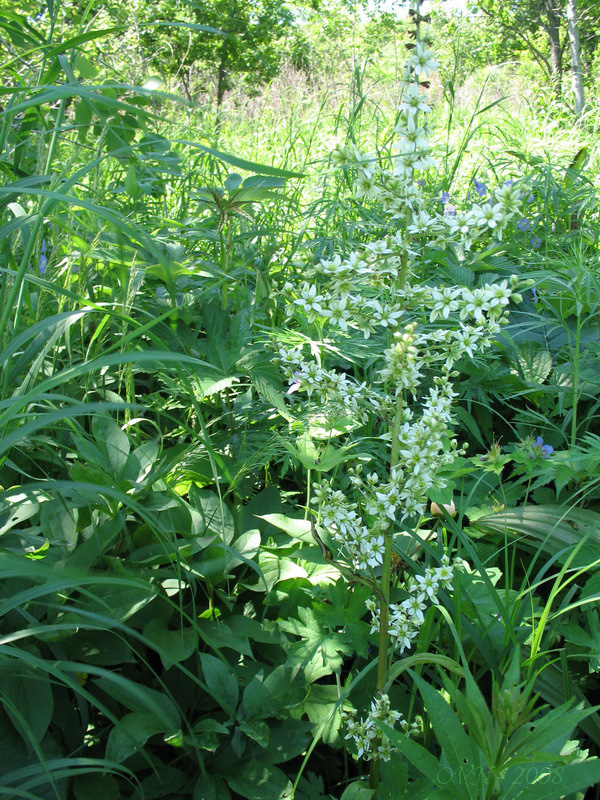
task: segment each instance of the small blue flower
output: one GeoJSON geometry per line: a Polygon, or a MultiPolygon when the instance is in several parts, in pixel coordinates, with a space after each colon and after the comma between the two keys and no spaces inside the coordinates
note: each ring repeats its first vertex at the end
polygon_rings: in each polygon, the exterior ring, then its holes
{"type": "Polygon", "coordinates": [[[510,179],[506,181],[505,181],[504,185],[509,188],[510,188],[513,186],[514,182],[514,180],[510,179]]]}
{"type": "Polygon", "coordinates": [[[536,303],[538,302],[538,298],[537,293],[535,286],[532,286],[531,292],[532,291],[533,302],[536,303]]]}
{"type": "Polygon", "coordinates": [[[40,252],[43,254],[47,253],[46,252],[46,245],[47,247],[46,241],[47,240],[43,239],[41,245],[40,252]]]}
{"type": "Polygon", "coordinates": [[[477,192],[480,197],[484,197],[487,193],[487,189],[486,185],[482,182],[477,181],[477,179],[474,179],[474,182],[475,188],[477,192]]]}
{"type": "Polygon", "coordinates": [[[533,194],[530,194],[527,199],[526,202],[530,204],[534,202],[534,198],[535,199],[533,194]]]}
{"type": "Polygon", "coordinates": [[[445,205],[449,202],[450,196],[448,192],[444,191],[441,196],[441,202],[444,206],[445,205]]]}
{"type": "Polygon", "coordinates": [[[542,243],[542,239],[541,238],[537,236],[533,236],[531,239],[531,246],[536,249],[539,249],[542,243]]]}
{"type": "Polygon", "coordinates": [[[545,444],[542,437],[538,436],[535,442],[535,447],[540,449],[545,458],[549,458],[552,454],[554,452],[554,448],[549,444],[545,444]]]}
{"type": "Polygon", "coordinates": [[[46,270],[48,261],[48,259],[43,252],[40,256],[38,266],[40,274],[43,276],[46,274],[46,270]]]}
{"type": "Polygon", "coordinates": [[[517,222],[516,227],[521,231],[526,231],[530,229],[531,227],[531,221],[527,218],[522,218],[517,222]]]}
{"type": "Polygon", "coordinates": [[[417,182],[418,185],[422,187],[425,187],[426,183],[425,179],[418,179],[417,182]]]}

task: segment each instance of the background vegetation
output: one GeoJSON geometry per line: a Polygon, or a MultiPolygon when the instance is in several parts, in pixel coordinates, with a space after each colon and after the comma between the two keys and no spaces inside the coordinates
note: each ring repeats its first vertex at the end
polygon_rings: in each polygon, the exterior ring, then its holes
{"type": "MultiPolygon", "coordinates": [[[[597,710],[600,661],[600,430],[600,316],[598,111],[600,10],[593,1],[577,0],[584,106],[579,109],[572,88],[566,1],[481,2],[467,14],[434,3],[430,34],[441,68],[428,89],[438,167],[427,174],[425,192],[439,210],[443,191],[458,207],[477,198],[476,185],[516,180],[527,186],[527,225],[513,226],[501,243],[477,247],[462,262],[427,252],[414,266],[414,281],[475,287],[511,276],[534,280],[490,352],[458,363],[457,439],[468,446],[448,476],[450,491],[429,499],[455,503],[457,516],[427,514],[417,527],[433,532],[418,544],[397,525],[394,567],[398,582],[439,562],[443,549],[465,562],[453,587],[428,609],[418,637],[399,663],[389,693],[393,706],[421,729],[417,739],[389,733],[397,749],[373,794],[339,712],[368,709],[374,693],[377,638],[367,620],[368,587],[348,576],[310,529],[310,481],[330,476],[349,492],[347,450],[307,435],[312,411],[297,405],[270,344],[308,342],[327,350],[322,329],[288,319],[285,304],[311,265],[397,231],[376,201],[356,192],[354,167],[335,168],[334,147],[352,145],[389,165],[411,22],[394,7],[329,0],[293,4],[277,0],[0,2],[0,282],[0,794],[6,798],[255,800],[339,798],[598,798],[600,721],[597,710]]],[[[361,381],[358,359],[375,359],[386,343],[360,336],[344,352],[327,351],[338,369],[361,381]]],[[[377,462],[381,420],[375,418],[353,433],[365,464],[377,462]]]]}

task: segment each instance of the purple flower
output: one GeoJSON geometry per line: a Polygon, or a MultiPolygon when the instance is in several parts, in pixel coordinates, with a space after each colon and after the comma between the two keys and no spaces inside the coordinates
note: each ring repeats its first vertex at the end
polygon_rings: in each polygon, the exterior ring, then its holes
{"type": "Polygon", "coordinates": [[[541,238],[537,236],[533,236],[531,239],[531,246],[536,249],[539,249],[542,243],[542,239],[541,238]]]}
{"type": "Polygon", "coordinates": [[[535,441],[532,452],[530,452],[530,458],[534,458],[541,455],[545,458],[550,458],[554,451],[554,449],[550,444],[545,444],[542,437],[538,436],[535,441]]]}
{"type": "Polygon", "coordinates": [[[526,231],[530,229],[531,227],[531,221],[527,218],[521,218],[517,223],[516,227],[521,231],[526,231]]]}
{"type": "Polygon", "coordinates": [[[449,202],[450,196],[448,192],[444,191],[441,196],[441,202],[444,206],[445,205],[449,202]]]}
{"type": "Polygon", "coordinates": [[[47,253],[46,252],[46,241],[47,240],[43,239],[41,245],[40,252],[43,254],[47,253]]]}
{"type": "Polygon", "coordinates": [[[482,197],[486,195],[487,193],[487,189],[486,185],[482,182],[477,181],[477,179],[474,179],[474,182],[475,188],[479,196],[482,197]]]}
{"type": "Polygon", "coordinates": [[[533,302],[536,303],[538,302],[538,298],[537,293],[535,286],[532,286],[531,292],[532,291],[533,302]]]}
{"type": "Polygon", "coordinates": [[[534,202],[534,198],[535,199],[533,194],[530,194],[527,199],[526,202],[530,204],[534,202]]]}
{"type": "Polygon", "coordinates": [[[556,230],[556,225],[553,221],[553,223],[551,223],[551,231],[554,233],[556,230]]]}
{"type": "Polygon", "coordinates": [[[419,179],[418,181],[417,179],[417,184],[422,187],[425,187],[426,183],[425,179],[419,179]]]}
{"type": "Polygon", "coordinates": [[[506,181],[505,181],[504,185],[509,188],[513,186],[514,182],[514,180],[510,179],[506,181]]]}
{"type": "Polygon", "coordinates": [[[453,205],[449,203],[447,203],[444,207],[444,216],[456,216],[457,210],[456,206],[453,205]]]}
{"type": "Polygon", "coordinates": [[[48,260],[44,253],[40,255],[38,267],[40,273],[43,277],[46,273],[46,269],[48,261],[48,260]]]}

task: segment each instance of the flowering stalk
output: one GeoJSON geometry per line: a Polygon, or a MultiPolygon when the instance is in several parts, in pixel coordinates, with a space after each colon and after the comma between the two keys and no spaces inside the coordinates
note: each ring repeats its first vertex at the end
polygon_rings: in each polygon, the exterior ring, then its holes
{"type": "MultiPolygon", "coordinates": [[[[401,654],[412,646],[429,603],[437,604],[439,588],[451,589],[453,567],[447,554],[442,557],[440,567],[429,567],[403,584],[405,599],[392,603],[392,563],[394,534],[398,523],[415,524],[424,515],[430,490],[445,488],[441,473],[462,451],[453,437],[454,367],[464,355],[472,359],[489,348],[506,320],[509,301],[522,301],[518,291],[525,283],[516,277],[474,288],[429,285],[423,279],[411,282],[411,273],[425,261],[427,249],[451,250],[459,261],[476,240],[502,236],[502,231],[520,210],[521,192],[509,182],[495,191],[495,201],[460,213],[449,209],[448,196],[443,197],[443,214],[432,209],[423,191],[424,179],[415,180],[415,172],[427,173],[436,163],[430,153],[426,115],[432,110],[420,88],[438,65],[420,36],[420,0],[411,0],[411,14],[416,21],[415,40],[405,71],[397,132],[399,139],[394,167],[386,170],[353,146],[336,148],[334,161],[357,170],[356,194],[380,202],[392,232],[378,241],[366,243],[350,254],[303,265],[300,285],[289,282],[280,288],[288,315],[301,320],[301,329],[316,325],[316,336],[287,331],[274,335],[277,357],[290,382],[290,401],[297,406],[296,424],[305,423],[304,439],[346,437],[375,418],[389,421],[380,438],[389,441],[389,461],[382,476],[375,469],[364,475],[362,461],[347,470],[339,489],[326,479],[312,485],[310,504],[315,507],[317,541],[334,551],[334,563],[379,589],[365,604],[371,616],[371,633],[378,636],[376,692],[370,714],[359,723],[348,720],[348,737],[355,743],[358,755],[371,761],[371,788],[378,788],[380,760],[390,758],[391,746],[373,720],[397,721],[386,694],[390,649],[401,654]],[[366,341],[373,335],[387,338],[387,349],[375,347],[367,354],[360,380],[338,367],[327,367],[332,354],[343,355],[344,344],[362,334],[366,341]],[[301,408],[303,393],[311,400],[308,412],[301,408]]],[[[340,448],[338,464],[348,461],[350,448],[340,448]]],[[[353,348],[351,361],[356,361],[366,348],[353,348]]]]}

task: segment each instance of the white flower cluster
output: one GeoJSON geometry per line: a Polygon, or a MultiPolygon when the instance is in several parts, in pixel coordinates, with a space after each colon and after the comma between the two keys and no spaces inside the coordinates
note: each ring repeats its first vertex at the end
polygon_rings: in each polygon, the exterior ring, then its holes
{"type": "MultiPolygon", "coordinates": [[[[331,261],[321,261],[321,266],[312,269],[327,278],[327,288],[304,281],[298,289],[288,282],[283,288],[288,314],[300,311],[305,314],[309,322],[315,322],[347,332],[349,328],[361,331],[366,339],[378,328],[392,330],[398,326],[402,317],[409,313],[420,313],[424,308],[429,310],[429,323],[456,318],[461,329],[448,335],[460,343],[465,332],[472,333],[478,338],[497,334],[506,316],[507,308],[511,300],[520,301],[517,277],[471,289],[466,287],[407,286],[394,292],[393,300],[382,299],[385,277],[390,275],[390,271],[377,271],[382,257],[371,252],[361,254],[360,261],[355,257],[343,261],[338,257],[337,271],[331,272],[331,261]],[[349,292],[352,285],[355,292],[349,292]]],[[[427,331],[427,337],[436,336],[438,341],[447,331],[427,331]]],[[[455,359],[467,351],[472,358],[472,350],[463,350],[459,345],[455,359]]],[[[393,260],[393,271],[397,270],[400,259],[393,260]]]]}
{"type": "MultiPolygon", "coordinates": [[[[475,287],[433,286],[410,279],[411,271],[422,271],[425,248],[454,249],[460,261],[476,239],[491,235],[498,238],[521,206],[521,192],[510,181],[495,191],[492,200],[459,213],[443,198],[444,213],[438,212],[424,192],[425,181],[414,176],[436,165],[430,149],[427,116],[431,111],[423,82],[438,65],[419,33],[421,0],[411,0],[411,12],[418,20],[416,41],[406,65],[397,128],[398,143],[393,169],[382,168],[376,157],[359,151],[354,145],[336,148],[332,158],[337,166],[353,168],[357,174],[356,195],[380,201],[396,232],[374,242],[364,244],[344,258],[339,254],[313,265],[302,264],[302,281],[285,283],[280,291],[288,315],[315,326],[315,340],[307,340],[312,356],[304,357],[304,345],[280,347],[277,357],[291,385],[287,393],[303,392],[319,406],[319,414],[334,430],[338,415],[368,426],[366,436],[378,435],[391,445],[390,473],[383,479],[374,471],[363,477],[362,464],[350,469],[349,479],[355,491],[347,495],[325,480],[315,486],[311,502],[316,509],[318,522],[326,530],[340,555],[356,572],[365,571],[375,580],[386,555],[386,539],[397,522],[424,515],[429,490],[446,486],[439,473],[462,452],[452,434],[455,366],[464,355],[472,358],[489,347],[507,319],[510,300],[521,302],[519,277],[475,287]],[[338,343],[352,338],[352,361],[360,361],[361,348],[352,334],[358,330],[368,340],[374,333],[387,342],[369,347],[355,379],[344,372],[324,367],[321,354],[334,351],[338,343]],[[379,426],[382,421],[388,430],[381,435],[379,426]]],[[[445,555],[440,565],[406,582],[407,598],[389,606],[388,634],[398,652],[405,652],[417,636],[428,602],[436,603],[440,587],[452,589],[453,568],[445,555]]],[[[357,719],[355,711],[347,716],[347,738],[356,742],[359,758],[388,760],[392,750],[390,741],[380,733],[376,720],[393,725],[401,718],[382,693],[373,702],[368,717],[357,719]]],[[[373,597],[366,602],[371,615],[371,634],[380,631],[380,606],[373,597]]],[[[400,724],[407,733],[412,731],[405,721],[400,724]]]]}
{"type": "Polygon", "coordinates": [[[347,731],[345,739],[351,739],[357,747],[357,757],[367,760],[378,759],[389,761],[395,749],[388,738],[381,731],[377,724],[378,720],[392,727],[398,722],[404,733],[408,735],[420,731],[417,722],[410,725],[403,719],[400,713],[391,709],[388,694],[382,693],[372,701],[370,710],[365,718],[356,719],[356,711],[342,711],[341,716],[346,725],[347,731]]]}
{"type": "Polygon", "coordinates": [[[422,515],[425,510],[427,493],[434,485],[439,489],[444,488],[446,484],[439,476],[439,470],[455,461],[457,444],[455,440],[450,440],[448,448],[447,443],[451,434],[451,403],[456,394],[449,379],[446,375],[435,379],[437,386],[431,388],[422,406],[422,414],[416,421],[404,421],[399,432],[399,452],[401,468],[395,467],[394,476],[399,488],[399,500],[402,512],[401,521],[410,516],[422,515]]]}
{"type": "Polygon", "coordinates": [[[302,354],[302,345],[290,348],[279,347],[277,358],[291,384],[287,392],[304,391],[310,397],[314,395],[321,408],[330,415],[347,416],[363,421],[375,410],[379,409],[380,405],[378,394],[369,388],[365,382],[359,383],[344,372],[324,369],[316,360],[305,360],[302,354]]]}
{"type": "MultiPolygon", "coordinates": [[[[426,569],[424,575],[417,575],[413,580],[412,577],[404,588],[411,595],[401,602],[389,605],[389,615],[388,632],[396,649],[401,653],[412,646],[412,642],[418,634],[419,629],[424,620],[424,613],[427,601],[438,605],[437,594],[441,585],[445,589],[451,590],[454,573],[449,557],[446,555],[442,557],[441,566],[436,568],[432,567],[426,569]]],[[[371,613],[371,633],[379,633],[380,621],[380,609],[376,600],[368,597],[366,604],[371,613]]]]}
{"type": "Polygon", "coordinates": [[[334,490],[326,480],[315,486],[312,502],[318,506],[320,521],[352,564],[355,570],[364,570],[375,568],[382,565],[384,546],[384,531],[388,523],[381,524],[383,520],[370,526],[366,526],[361,516],[357,515],[357,504],[348,501],[347,497],[339,490],[334,490]]]}
{"type": "MultiPolygon", "coordinates": [[[[379,200],[391,219],[402,220],[407,231],[414,236],[427,239],[427,245],[442,247],[454,246],[463,251],[470,248],[475,240],[486,234],[494,234],[499,240],[507,226],[520,212],[524,198],[520,189],[509,180],[497,189],[489,202],[474,205],[465,211],[459,212],[445,200],[442,213],[434,209],[423,191],[425,180],[415,181],[415,173],[429,170],[438,164],[431,154],[430,129],[426,118],[432,111],[427,95],[421,90],[428,88],[427,78],[438,69],[438,62],[421,37],[417,28],[417,40],[405,65],[396,129],[397,145],[393,169],[381,167],[374,156],[363,153],[354,145],[338,146],[332,155],[332,161],[337,166],[354,168],[357,176],[355,186],[356,196],[379,200]]],[[[420,3],[415,0],[411,8],[418,18],[420,3]]]]}

